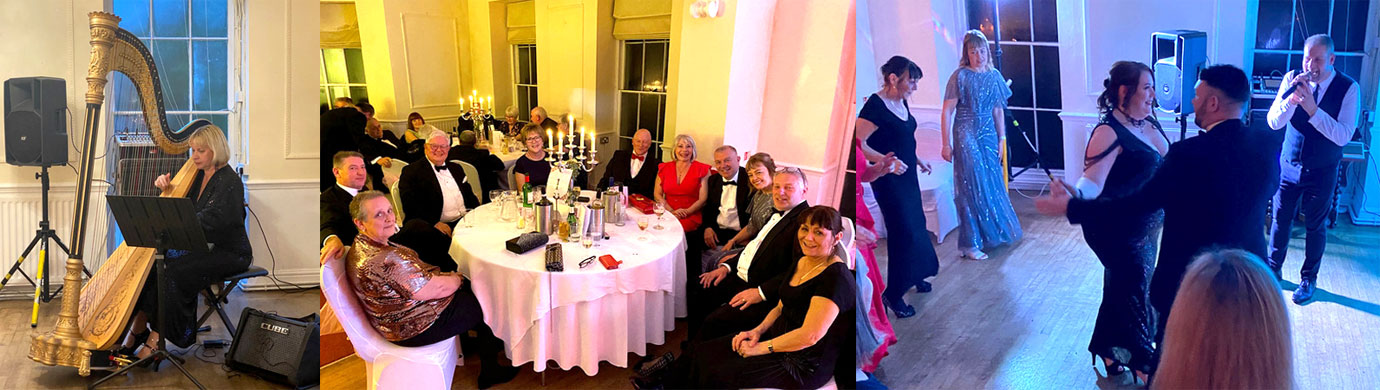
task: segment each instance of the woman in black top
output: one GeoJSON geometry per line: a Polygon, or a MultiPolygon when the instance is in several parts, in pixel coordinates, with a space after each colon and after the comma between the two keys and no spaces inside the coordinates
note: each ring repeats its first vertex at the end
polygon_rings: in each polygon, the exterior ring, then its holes
{"type": "Polygon", "coordinates": [[[856,136],[860,142],[866,159],[873,164],[887,162],[885,154],[893,154],[903,165],[892,170],[894,174],[885,175],[871,183],[888,233],[887,248],[888,269],[883,301],[900,319],[915,315],[915,309],[904,301],[904,295],[914,286],[921,292],[929,292],[932,286],[923,279],[936,275],[938,270],[938,259],[926,227],[926,219],[922,207],[922,197],[916,173],[910,171],[910,167],[918,167],[921,172],[929,173],[930,167],[917,159],[915,133],[917,122],[909,112],[906,99],[922,76],[921,69],[905,57],[895,56],[880,68],[886,83],[882,90],[868,98],[857,119],[856,136]]]}
{"type": "Polygon", "coordinates": [[[518,158],[514,164],[513,172],[515,176],[514,188],[521,188],[523,184],[530,182],[531,186],[545,186],[550,172],[550,164],[545,161],[547,154],[545,147],[545,142],[539,126],[529,123],[521,130],[521,136],[527,149],[526,153],[518,158]]]}
{"type": "Polygon", "coordinates": [[[853,365],[852,359],[840,358],[850,356],[856,285],[851,273],[841,259],[831,253],[841,237],[842,225],[839,211],[827,206],[814,206],[801,213],[802,222],[796,234],[804,256],[795,263],[790,272],[767,282],[761,287],[773,289],[780,298],[775,307],[757,327],[733,336],[724,336],[695,344],[677,363],[677,371],[667,385],[688,388],[820,388],[843,367],[851,374],[853,365]]]}
{"type": "MultiPolygon", "coordinates": [[[[1163,223],[1163,211],[1156,211],[1139,215],[1091,220],[1082,224],[1085,240],[1104,266],[1104,292],[1089,347],[1090,354],[1102,357],[1108,375],[1122,374],[1131,368],[1142,380],[1153,368],[1152,330],[1148,295],[1149,279],[1155,263],[1159,231],[1163,223]]],[[[1168,148],[1168,141],[1153,115],[1154,94],[1150,68],[1138,62],[1118,61],[1111,70],[1109,78],[1104,82],[1105,90],[1097,100],[1104,119],[1093,131],[1086,152],[1084,174],[1069,191],[1080,198],[1119,197],[1132,193],[1151,178],[1168,148]]]]}
{"type": "MultiPolygon", "coordinates": [[[[239,175],[227,165],[229,154],[225,136],[217,127],[200,128],[189,140],[192,162],[198,167],[186,197],[193,200],[197,219],[211,248],[203,251],[168,250],[166,255],[165,296],[157,296],[157,269],[149,274],[137,302],[129,337],[123,345],[126,353],[138,352],[140,358],[148,356],[157,348],[158,337],[165,337],[173,344],[185,349],[195,343],[197,293],[211,284],[245,271],[251,263],[252,255],[245,224],[245,190],[239,175]],[[152,322],[159,310],[163,310],[165,325],[152,322]]],[[[172,188],[169,173],[155,179],[155,186],[164,191],[172,188]]]]}

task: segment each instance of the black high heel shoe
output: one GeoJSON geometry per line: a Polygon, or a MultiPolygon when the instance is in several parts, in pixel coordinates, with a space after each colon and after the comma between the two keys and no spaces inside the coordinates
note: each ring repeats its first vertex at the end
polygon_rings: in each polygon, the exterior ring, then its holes
{"type": "Polygon", "coordinates": [[[932,291],[932,287],[931,283],[925,281],[921,281],[916,284],[916,290],[921,293],[928,293],[932,291]]]}
{"type": "MultiPolygon", "coordinates": [[[[1128,367],[1124,364],[1118,363],[1113,360],[1107,359],[1104,358],[1104,365],[1106,368],[1106,376],[1109,377],[1126,373],[1128,371],[1128,367]]],[[[1098,358],[1096,354],[1090,352],[1090,356],[1092,357],[1092,365],[1095,369],[1098,358]]]]}
{"type": "Polygon", "coordinates": [[[143,343],[143,349],[148,351],[153,358],[145,361],[139,364],[139,367],[150,367],[156,373],[159,369],[161,363],[164,359],[163,355],[154,356],[153,354],[161,349],[155,344],[143,343]]]}
{"type": "Polygon", "coordinates": [[[134,356],[140,346],[144,345],[151,334],[151,330],[145,329],[144,333],[134,334],[133,337],[134,345],[130,346],[122,346],[117,352],[120,354],[128,356],[134,356]]]}
{"type": "Polygon", "coordinates": [[[907,304],[902,299],[893,299],[887,296],[883,296],[884,305],[891,310],[892,310],[898,319],[903,318],[907,318],[915,315],[916,313],[913,307],[907,304]]]}

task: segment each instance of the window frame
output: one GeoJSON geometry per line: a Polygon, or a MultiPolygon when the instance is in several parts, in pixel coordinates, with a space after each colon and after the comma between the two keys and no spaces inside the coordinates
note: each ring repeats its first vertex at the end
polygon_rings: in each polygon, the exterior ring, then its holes
{"type": "Polygon", "coordinates": [[[513,83],[513,106],[519,110],[518,119],[524,121],[529,119],[531,110],[539,105],[536,100],[540,96],[537,63],[536,59],[538,46],[534,43],[517,43],[510,45],[513,83]],[[530,50],[532,54],[532,60],[528,61],[533,83],[529,84],[523,84],[519,82],[521,73],[528,70],[522,69],[519,59],[523,50],[530,50]],[[528,97],[527,91],[532,92],[527,106],[519,104],[520,96],[528,97]]]}
{"type": "MultiPolygon", "coordinates": [[[[658,95],[662,97],[661,106],[658,111],[661,128],[656,130],[649,129],[652,133],[652,144],[649,151],[654,159],[660,159],[665,147],[666,139],[666,126],[665,122],[669,100],[669,87],[671,39],[667,38],[654,38],[650,39],[632,39],[619,41],[617,61],[619,68],[617,83],[618,87],[617,92],[618,102],[615,106],[615,117],[619,122],[615,139],[618,141],[614,146],[621,149],[624,139],[630,143],[636,128],[626,135],[622,125],[622,116],[624,108],[622,102],[623,94],[652,95],[658,95]],[[664,43],[665,47],[662,58],[666,84],[662,85],[660,91],[632,90],[625,89],[628,78],[628,70],[625,66],[629,45],[634,44],[644,45],[648,43],[664,43]]],[[[641,64],[642,68],[646,69],[646,57],[644,54],[641,64]]],[[[640,122],[640,109],[634,122],[640,122]]]]}
{"type": "MultiPolygon", "coordinates": [[[[328,78],[323,78],[319,88],[325,88],[327,97],[325,103],[328,107],[333,104],[334,100],[340,96],[335,95],[333,88],[345,88],[347,92],[352,88],[361,87],[367,87],[367,72],[363,77],[366,82],[356,83],[347,82],[343,83],[330,83],[328,78]]],[[[319,54],[319,59],[321,75],[326,77],[328,70],[326,63],[325,51],[334,49],[321,48],[319,54]]],[[[367,100],[367,96],[363,99],[356,99],[352,96],[350,96],[357,104],[367,100]]],[[[362,48],[341,48],[338,50],[358,50],[362,52],[362,48]]],[[[347,66],[346,79],[349,79],[349,71],[347,66]]]]}
{"type": "MultiPolygon", "coordinates": [[[[1028,47],[1029,72],[1031,91],[1030,106],[1007,105],[1009,116],[1014,116],[1015,110],[1031,112],[1030,123],[1033,134],[1029,141],[1041,152],[1037,153],[1031,150],[1036,165],[1028,167],[1023,166],[1019,167],[1008,164],[1006,171],[1008,180],[1013,181],[1032,169],[1043,168],[1061,172],[1067,167],[1048,167],[1043,159],[1047,158],[1063,162],[1062,142],[1064,131],[1063,126],[1057,126],[1060,152],[1056,154],[1047,153],[1041,145],[1040,120],[1041,112],[1057,114],[1064,112],[1062,105],[1062,90],[1056,103],[1059,108],[1040,108],[1039,93],[1036,92],[1037,75],[1035,71],[1036,47],[1048,47],[1056,49],[1055,56],[1060,55],[1056,50],[1062,46],[1061,42],[1036,41],[1036,16],[1034,0],[1022,0],[1026,2],[1030,11],[1027,16],[1031,32],[1030,41],[1005,40],[1001,41],[989,38],[989,51],[994,68],[1001,68],[1001,61],[996,52],[1002,45],[1028,47]]],[[[1012,158],[1012,144],[1025,144],[1025,139],[1007,139],[1006,156],[1008,163],[1012,158]]],[[[992,1],[993,16],[999,23],[1001,19],[1001,1],[992,1]]],[[[1007,134],[1014,130],[1009,126],[1013,118],[1007,118],[1007,134]]],[[[1000,34],[1000,30],[994,27],[994,34],[1000,34]]],[[[1057,30],[1058,15],[1056,11],[1055,21],[1057,30]]],[[[965,9],[970,15],[973,10],[965,9]]],[[[969,25],[970,30],[978,27],[969,25]]],[[[1004,71],[1003,76],[1008,75],[1004,71]]]]}

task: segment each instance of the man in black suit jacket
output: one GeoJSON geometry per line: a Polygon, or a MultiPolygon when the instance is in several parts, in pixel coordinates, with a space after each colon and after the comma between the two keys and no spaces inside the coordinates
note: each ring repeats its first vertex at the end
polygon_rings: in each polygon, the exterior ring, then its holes
{"type": "Polygon", "coordinates": [[[602,191],[608,188],[610,180],[627,186],[629,197],[633,194],[641,194],[652,200],[657,173],[657,162],[650,157],[651,133],[645,129],[638,129],[632,140],[633,151],[617,150],[606,165],[603,176],[596,186],[602,191]]]}
{"type": "Polygon", "coordinates": [[[448,154],[447,160],[459,160],[474,166],[479,176],[482,192],[479,196],[482,203],[490,202],[488,191],[499,189],[498,176],[506,168],[503,161],[486,149],[476,148],[477,139],[474,132],[468,130],[460,133],[458,146],[452,148],[448,154]]]}
{"type": "MultiPolygon", "coordinates": [[[[1265,259],[1266,241],[1263,228],[1265,221],[1266,201],[1272,197],[1279,185],[1279,139],[1272,134],[1247,128],[1240,119],[1250,98],[1249,81],[1241,70],[1229,65],[1217,65],[1201,70],[1193,101],[1196,125],[1206,130],[1204,134],[1173,144],[1151,180],[1136,192],[1123,198],[1082,200],[1069,198],[1067,191],[1057,190],[1037,200],[1036,205],[1040,212],[1051,215],[1067,215],[1070,223],[1076,224],[1095,218],[1116,218],[1123,212],[1138,215],[1163,208],[1165,217],[1159,257],[1150,285],[1150,302],[1160,315],[1156,340],[1162,340],[1165,325],[1184,272],[1193,259],[1202,252],[1217,249],[1243,249],[1265,259]]],[[[1053,188],[1066,189],[1066,185],[1059,181],[1053,188]]]]}
{"type": "Polygon", "coordinates": [[[424,148],[426,157],[404,168],[399,179],[400,202],[404,212],[405,223],[415,220],[421,220],[447,236],[466,211],[479,206],[479,201],[472,193],[463,170],[458,164],[447,162],[446,158],[450,148],[450,141],[447,133],[436,131],[429,134],[424,148]]]}
{"type": "Polygon", "coordinates": [[[701,255],[706,250],[719,247],[722,243],[735,236],[749,222],[748,203],[751,198],[751,186],[746,173],[741,170],[736,148],[724,144],[715,150],[713,156],[717,174],[708,178],[707,197],[706,202],[701,209],[702,221],[701,228],[689,235],[689,254],[687,258],[687,275],[693,275],[701,271],[701,255]]]}
{"type": "Polygon", "coordinates": [[[394,136],[390,141],[384,134],[392,135],[392,133],[384,131],[378,121],[373,118],[374,108],[366,102],[356,106],[366,117],[365,137],[358,138],[359,152],[363,155],[372,189],[387,193],[389,192],[388,186],[384,184],[382,168],[390,167],[394,160],[406,160],[405,152],[398,148],[399,142],[394,136]]]}
{"type": "Polygon", "coordinates": [[[810,206],[805,200],[807,189],[805,175],[796,168],[786,168],[773,176],[773,206],[776,212],[763,227],[762,231],[739,253],[727,255],[715,270],[702,274],[690,293],[689,312],[689,340],[704,340],[748,329],[758,324],[773,307],[776,297],[773,291],[765,291],[759,288],[764,282],[785,274],[802,255],[796,233],[800,224],[798,215],[810,206]],[[738,310],[716,310],[726,303],[742,309],[738,310]],[[708,319],[709,312],[715,314],[708,319]],[[769,304],[757,304],[765,301],[769,304]]]}
{"type": "Polygon", "coordinates": [[[548,129],[554,131],[558,128],[559,123],[557,121],[550,119],[545,109],[540,106],[536,106],[531,110],[529,119],[543,129],[548,129]]]}
{"type": "Polygon", "coordinates": [[[332,158],[333,172],[336,182],[320,194],[320,238],[322,243],[321,258],[323,264],[329,259],[343,256],[348,245],[353,242],[358,232],[349,212],[349,205],[354,196],[360,192],[366,180],[366,170],[362,155],[352,151],[337,152],[332,158]]]}
{"type": "MultiPolygon", "coordinates": [[[[321,117],[321,156],[332,156],[341,151],[359,151],[361,138],[365,137],[366,116],[353,106],[345,106],[327,111],[321,117]]],[[[330,159],[321,159],[322,176],[321,189],[326,190],[335,182],[330,159]]]]}

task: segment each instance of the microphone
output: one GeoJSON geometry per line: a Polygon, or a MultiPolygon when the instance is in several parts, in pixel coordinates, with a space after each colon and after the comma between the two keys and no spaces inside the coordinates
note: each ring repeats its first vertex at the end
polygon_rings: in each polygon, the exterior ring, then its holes
{"type": "Polygon", "coordinates": [[[1314,71],[1312,72],[1304,72],[1297,75],[1294,79],[1294,83],[1288,88],[1285,91],[1281,96],[1287,96],[1293,93],[1300,83],[1299,80],[1300,77],[1306,76],[1309,78],[1304,82],[1308,81],[1312,81],[1313,78],[1317,77],[1318,72],[1314,71]]]}

